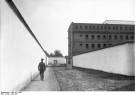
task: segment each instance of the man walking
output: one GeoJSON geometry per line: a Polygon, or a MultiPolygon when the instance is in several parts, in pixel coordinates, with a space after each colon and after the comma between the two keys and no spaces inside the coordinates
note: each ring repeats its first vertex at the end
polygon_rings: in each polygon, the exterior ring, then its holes
{"type": "Polygon", "coordinates": [[[40,73],[40,77],[43,82],[44,79],[44,72],[46,69],[45,63],[43,61],[44,59],[42,57],[41,61],[38,66],[38,69],[40,73]]]}

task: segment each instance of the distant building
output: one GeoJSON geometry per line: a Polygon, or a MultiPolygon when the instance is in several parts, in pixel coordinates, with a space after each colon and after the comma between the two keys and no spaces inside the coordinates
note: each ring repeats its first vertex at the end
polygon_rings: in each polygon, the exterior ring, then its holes
{"type": "Polygon", "coordinates": [[[66,64],[66,60],[65,57],[49,57],[48,60],[48,65],[52,65],[57,66],[57,65],[66,64]]]}
{"type": "Polygon", "coordinates": [[[90,52],[106,48],[121,44],[128,43],[133,43],[134,41],[135,24],[127,22],[127,25],[125,21],[123,22],[117,21],[113,21],[109,20],[111,21],[106,21],[102,24],[94,23],[74,23],[72,22],[69,27],[68,32],[68,57],[69,55],[72,59],[72,56],[77,55],[84,53],[90,52]]]}

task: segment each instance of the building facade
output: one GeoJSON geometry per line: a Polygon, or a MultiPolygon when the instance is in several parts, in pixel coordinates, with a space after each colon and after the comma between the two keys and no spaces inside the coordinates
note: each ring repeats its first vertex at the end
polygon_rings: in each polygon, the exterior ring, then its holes
{"type": "Polygon", "coordinates": [[[78,55],[84,53],[90,52],[102,49],[114,46],[121,44],[128,43],[132,43],[134,42],[134,38],[135,26],[134,24],[111,24],[105,23],[101,24],[93,23],[74,23],[72,22],[69,27],[68,32],[68,57],[69,55],[72,59],[72,56],[78,55]]]}

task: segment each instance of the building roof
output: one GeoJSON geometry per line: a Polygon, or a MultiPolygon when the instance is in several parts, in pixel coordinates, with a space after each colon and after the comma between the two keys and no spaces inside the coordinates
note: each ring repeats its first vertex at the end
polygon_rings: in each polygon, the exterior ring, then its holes
{"type": "Polygon", "coordinates": [[[135,25],[135,21],[131,21],[123,20],[106,20],[102,23],[105,24],[122,24],[131,25],[135,25]]]}
{"type": "Polygon", "coordinates": [[[130,26],[130,25],[135,27],[135,21],[119,20],[106,20],[102,23],[76,23],[72,22],[69,27],[67,32],[73,29],[71,28],[76,25],[108,25],[106,24],[113,25],[119,25],[130,26]]]}

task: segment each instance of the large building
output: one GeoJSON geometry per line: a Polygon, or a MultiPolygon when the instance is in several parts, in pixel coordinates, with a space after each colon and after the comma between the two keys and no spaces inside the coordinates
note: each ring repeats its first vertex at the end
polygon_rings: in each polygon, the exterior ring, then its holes
{"type": "Polygon", "coordinates": [[[78,55],[84,53],[90,52],[106,48],[121,44],[128,43],[133,43],[134,41],[135,24],[128,22],[126,25],[126,22],[119,23],[119,21],[105,21],[105,22],[100,24],[96,23],[74,23],[72,22],[69,27],[68,32],[68,55],[71,59],[73,57],[71,56],[78,55]]]}

